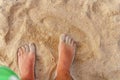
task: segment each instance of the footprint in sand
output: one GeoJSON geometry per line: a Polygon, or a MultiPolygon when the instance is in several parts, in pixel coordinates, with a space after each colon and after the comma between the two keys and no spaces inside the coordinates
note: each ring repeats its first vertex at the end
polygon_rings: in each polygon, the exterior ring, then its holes
{"type": "Polygon", "coordinates": [[[5,39],[4,39],[9,29],[7,22],[7,18],[3,15],[0,13],[0,21],[1,19],[0,24],[0,40],[1,44],[0,47],[6,44],[5,41],[5,39]]]}
{"type": "Polygon", "coordinates": [[[90,43],[87,39],[87,35],[81,30],[75,26],[72,25],[66,21],[63,20],[63,19],[56,17],[51,16],[47,16],[47,17],[43,19],[43,23],[45,27],[43,28],[47,28],[49,31],[48,32],[53,34],[54,36],[59,34],[59,35],[63,33],[67,33],[71,35],[72,37],[73,35],[73,37],[78,43],[78,53],[76,55],[76,60],[86,61],[87,60],[93,57],[90,56],[94,54],[92,53],[91,49],[92,51],[90,44],[90,43]],[[78,35],[79,33],[79,37],[78,35]]]}

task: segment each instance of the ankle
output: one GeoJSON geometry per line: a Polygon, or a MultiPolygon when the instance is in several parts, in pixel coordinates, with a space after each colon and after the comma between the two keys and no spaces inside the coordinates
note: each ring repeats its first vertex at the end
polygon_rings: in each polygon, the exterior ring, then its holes
{"type": "Polygon", "coordinates": [[[65,64],[66,63],[61,63],[59,62],[57,66],[57,71],[62,71],[63,70],[69,72],[70,71],[70,67],[67,63],[65,64]]]}
{"type": "Polygon", "coordinates": [[[34,80],[35,79],[34,76],[29,75],[27,76],[23,76],[22,75],[21,80],[34,80]]]}
{"type": "Polygon", "coordinates": [[[70,74],[70,73],[69,69],[67,69],[63,67],[58,67],[56,73],[58,75],[70,74]]]}
{"type": "Polygon", "coordinates": [[[70,71],[69,71],[65,69],[60,69],[62,70],[57,70],[55,77],[55,80],[72,80],[72,78],[70,74],[70,71]]]}
{"type": "Polygon", "coordinates": [[[35,76],[34,78],[34,70],[29,70],[27,73],[27,71],[23,73],[21,73],[21,80],[34,80],[35,76]]]}

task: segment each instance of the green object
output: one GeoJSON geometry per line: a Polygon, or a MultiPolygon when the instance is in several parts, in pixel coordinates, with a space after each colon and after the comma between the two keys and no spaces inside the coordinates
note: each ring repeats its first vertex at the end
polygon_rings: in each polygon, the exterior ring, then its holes
{"type": "Polygon", "coordinates": [[[4,66],[0,66],[0,80],[20,80],[18,76],[17,76],[15,72],[14,72],[9,68],[4,66]]]}

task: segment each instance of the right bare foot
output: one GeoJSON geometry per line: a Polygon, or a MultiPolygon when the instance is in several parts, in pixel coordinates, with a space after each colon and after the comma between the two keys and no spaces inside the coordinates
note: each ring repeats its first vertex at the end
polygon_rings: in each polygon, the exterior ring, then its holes
{"type": "Polygon", "coordinates": [[[36,53],[35,49],[35,45],[34,44],[31,44],[23,46],[18,49],[18,64],[20,72],[21,78],[23,80],[34,80],[34,71],[35,57],[35,51],[36,53]]]}
{"type": "Polygon", "coordinates": [[[76,42],[70,37],[64,34],[63,33],[60,37],[59,47],[58,51],[59,49],[59,58],[57,68],[57,73],[58,75],[61,70],[68,71],[69,73],[71,65],[74,59],[76,47],[76,42]]]}

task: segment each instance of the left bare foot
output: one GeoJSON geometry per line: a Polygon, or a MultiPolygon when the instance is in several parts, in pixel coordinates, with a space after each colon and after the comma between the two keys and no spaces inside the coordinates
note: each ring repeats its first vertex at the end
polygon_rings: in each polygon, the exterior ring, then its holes
{"type": "Polygon", "coordinates": [[[34,75],[34,71],[35,59],[35,55],[36,51],[35,46],[32,42],[32,44],[26,45],[23,46],[18,49],[18,64],[20,72],[21,78],[23,80],[34,80],[35,79],[34,75]]]}
{"type": "Polygon", "coordinates": [[[74,39],[73,39],[69,36],[65,34],[63,34],[60,36],[59,49],[59,56],[57,68],[57,74],[60,74],[61,69],[63,71],[68,71],[69,73],[70,69],[70,68],[74,59],[76,47],[76,43],[74,39]]]}

